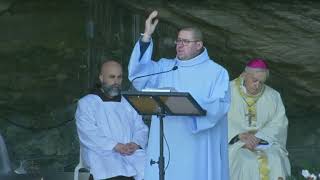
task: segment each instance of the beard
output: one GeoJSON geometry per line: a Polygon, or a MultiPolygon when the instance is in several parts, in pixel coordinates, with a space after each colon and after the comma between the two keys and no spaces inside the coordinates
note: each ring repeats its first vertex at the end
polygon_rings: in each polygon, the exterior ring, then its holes
{"type": "Polygon", "coordinates": [[[104,93],[108,96],[113,97],[120,95],[121,89],[120,85],[115,84],[111,85],[106,84],[102,84],[102,85],[101,89],[102,88],[104,93]]]}

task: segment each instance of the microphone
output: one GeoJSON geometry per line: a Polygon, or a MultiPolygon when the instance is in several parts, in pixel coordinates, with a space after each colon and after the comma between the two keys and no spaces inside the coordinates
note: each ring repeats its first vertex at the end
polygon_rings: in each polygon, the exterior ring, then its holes
{"type": "Polygon", "coordinates": [[[136,79],[138,79],[150,76],[161,74],[166,73],[177,70],[178,68],[179,67],[175,65],[172,69],[165,71],[154,73],[149,74],[136,77],[133,79],[132,80],[130,84],[130,86],[128,90],[130,91],[131,89],[132,91],[133,83],[136,79]]]}

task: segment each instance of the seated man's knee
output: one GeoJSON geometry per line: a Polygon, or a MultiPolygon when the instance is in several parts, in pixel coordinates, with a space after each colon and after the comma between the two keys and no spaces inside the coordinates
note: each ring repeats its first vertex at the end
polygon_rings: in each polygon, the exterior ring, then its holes
{"type": "Polygon", "coordinates": [[[238,158],[239,163],[244,164],[253,164],[257,162],[257,157],[255,153],[247,149],[241,149],[237,155],[238,156],[237,160],[238,158]]]}

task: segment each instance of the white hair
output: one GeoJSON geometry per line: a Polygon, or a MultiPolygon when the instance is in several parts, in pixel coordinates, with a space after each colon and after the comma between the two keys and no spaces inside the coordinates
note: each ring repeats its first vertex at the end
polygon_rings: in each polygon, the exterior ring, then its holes
{"type": "Polygon", "coordinates": [[[257,68],[245,67],[245,72],[248,73],[254,74],[259,73],[265,73],[266,75],[266,79],[264,80],[267,80],[269,76],[269,70],[267,69],[257,68]]]}

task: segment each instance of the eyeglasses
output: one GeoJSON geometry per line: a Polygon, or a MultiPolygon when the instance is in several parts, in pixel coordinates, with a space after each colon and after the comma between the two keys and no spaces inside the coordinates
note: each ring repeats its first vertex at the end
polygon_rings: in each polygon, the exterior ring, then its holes
{"type": "Polygon", "coordinates": [[[192,40],[182,39],[178,39],[174,41],[175,44],[179,44],[186,45],[190,44],[192,42],[196,42],[200,40],[192,40]]]}

